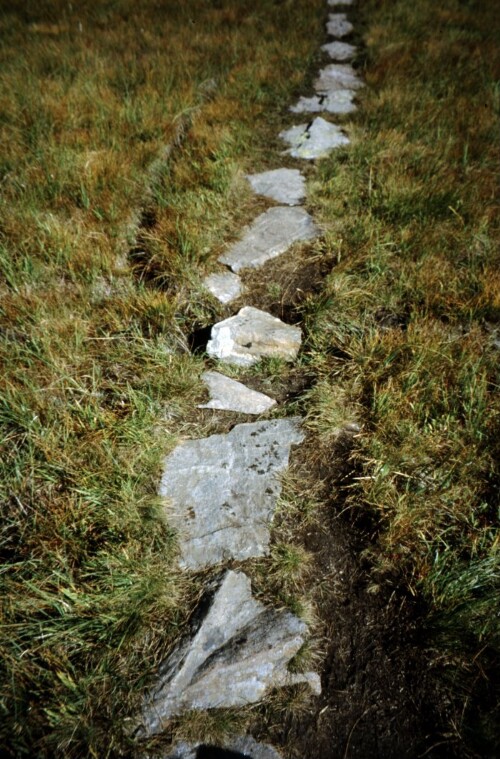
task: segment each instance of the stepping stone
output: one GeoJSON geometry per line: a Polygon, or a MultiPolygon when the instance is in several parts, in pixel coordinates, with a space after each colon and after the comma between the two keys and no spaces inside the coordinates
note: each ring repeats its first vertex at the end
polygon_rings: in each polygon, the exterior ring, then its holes
{"type": "Polygon", "coordinates": [[[354,29],[353,24],[349,22],[345,13],[337,13],[333,14],[329,14],[329,19],[327,23],[327,34],[336,38],[342,38],[352,33],[354,29]]]}
{"type": "Polygon", "coordinates": [[[253,175],[247,175],[246,177],[255,193],[272,199],[278,202],[292,206],[300,204],[306,195],[305,184],[305,179],[299,170],[295,169],[280,168],[280,169],[273,170],[253,175]]]}
{"type": "Polygon", "coordinates": [[[270,537],[270,526],[281,490],[280,474],[287,468],[291,446],[301,443],[305,437],[299,429],[301,418],[287,418],[236,425],[229,433],[183,442],[165,459],[159,494],[170,501],[165,508],[169,525],[178,532],[181,568],[195,571],[233,559],[241,561],[254,557],[267,555],[270,537]]]}
{"type": "Polygon", "coordinates": [[[355,0],[328,0],[328,4],[330,7],[343,6],[351,6],[355,4],[355,0]]]}
{"type": "Polygon", "coordinates": [[[242,286],[240,277],[232,272],[223,272],[221,273],[215,273],[206,277],[203,281],[204,286],[210,291],[212,295],[218,299],[221,303],[226,304],[239,297],[242,291],[242,286]]]}
{"type": "Polygon", "coordinates": [[[291,674],[287,668],[289,662],[304,643],[307,632],[306,624],[288,611],[269,608],[253,598],[249,578],[242,572],[227,571],[213,586],[203,599],[193,622],[190,635],[176,645],[165,661],[160,665],[155,683],[145,697],[137,737],[148,737],[161,733],[169,718],[193,710],[238,707],[261,701],[271,689],[297,683],[308,683],[315,694],[320,694],[320,682],[317,673],[291,674]]]}
{"type": "Polygon", "coordinates": [[[280,133],[280,136],[291,145],[290,149],[286,151],[291,156],[308,160],[312,160],[326,156],[334,149],[346,145],[350,142],[348,138],[339,127],[325,120],[320,117],[316,117],[311,125],[305,124],[301,124],[290,129],[280,133]]]}
{"type": "Polygon", "coordinates": [[[214,325],[206,349],[209,356],[234,365],[249,366],[255,364],[263,357],[274,357],[283,359],[287,361],[293,361],[296,357],[301,344],[301,331],[298,327],[287,325],[279,319],[265,312],[253,307],[248,306],[242,308],[238,314],[214,325]]]}
{"type": "Polygon", "coordinates": [[[207,759],[216,755],[215,752],[218,748],[221,752],[221,756],[225,756],[222,751],[234,752],[227,755],[227,759],[264,759],[282,759],[280,754],[271,746],[267,744],[259,743],[251,736],[242,736],[234,739],[224,746],[223,750],[219,747],[206,744],[200,745],[196,745],[181,743],[175,748],[174,753],[170,754],[166,759],[207,759]]]}
{"type": "Polygon", "coordinates": [[[313,239],[319,235],[319,230],[312,218],[302,207],[275,207],[258,216],[252,224],[246,228],[243,238],[231,247],[228,252],[222,255],[218,260],[227,265],[235,272],[245,268],[257,268],[266,262],[286,252],[293,243],[313,239]]]}
{"type": "Polygon", "coordinates": [[[327,43],[320,48],[327,53],[332,60],[341,61],[346,61],[351,59],[357,54],[357,48],[349,43],[338,41],[333,41],[335,42],[327,43]]]}
{"type": "Polygon", "coordinates": [[[326,112],[338,115],[351,113],[357,110],[357,108],[353,101],[356,93],[354,91],[346,89],[333,92],[326,95],[317,95],[309,98],[301,97],[296,105],[290,107],[290,111],[297,113],[307,113],[326,112]]]}
{"type": "Polygon", "coordinates": [[[243,384],[217,372],[209,371],[202,374],[202,379],[208,388],[211,397],[209,402],[198,406],[198,408],[205,408],[221,410],[236,411],[242,413],[259,415],[267,411],[275,405],[276,401],[266,395],[248,388],[243,384]]]}
{"type": "Polygon", "coordinates": [[[350,64],[328,64],[320,73],[314,84],[316,92],[325,94],[341,90],[354,90],[364,86],[364,84],[350,64]]]}

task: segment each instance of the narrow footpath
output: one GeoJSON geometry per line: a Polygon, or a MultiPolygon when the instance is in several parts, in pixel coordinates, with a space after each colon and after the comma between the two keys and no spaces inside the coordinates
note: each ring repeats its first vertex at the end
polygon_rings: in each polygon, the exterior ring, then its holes
{"type": "Polygon", "coordinates": [[[293,364],[303,345],[304,335],[291,310],[280,317],[264,309],[256,277],[272,277],[273,267],[289,260],[296,292],[317,286],[323,272],[314,259],[307,260],[307,246],[320,239],[323,231],[304,206],[307,199],[307,165],[350,143],[344,128],[331,120],[355,112],[357,94],[364,84],[352,63],[359,54],[353,43],[353,0],[329,1],[328,38],[322,50],[327,63],[315,79],[313,93],[306,93],[290,106],[291,119],[304,118],[279,133],[284,146],[271,170],[247,176],[254,193],[269,200],[269,208],[241,232],[240,239],[219,257],[220,267],[204,279],[204,286],[223,305],[236,305],[236,313],[214,325],[204,346],[208,367],[202,378],[209,397],[200,407],[216,414],[234,412],[258,419],[236,424],[228,433],[184,441],[166,458],[159,493],[165,499],[166,519],[178,536],[178,565],[185,573],[207,571],[220,566],[220,573],[208,582],[190,627],[163,663],[146,695],[134,732],[139,745],[167,729],[171,719],[198,711],[243,707],[261,702],[278,689],[295,687],[302,694],[305,706],[285,719],[263,727],[256,722],[256,734],[236,735],[223,747],[179,743],[165,759],[190,759],[221,756],[266,759],[297,757],[321,759],[417,756],[432,728],[430,712],[426,722],[424,677],[419,691],[407,685],[419,678],[419,659],[406,635],[413,623],[404,598],[371,593],[360,558],[365,533],[334,517],[341,487],[353,476],[350,454],[361,429],[354,417],[340,429],[328,462],[311,448],[301,416],[291,415],[285,403],[231,378],[231,367],[252,367],[264,359],[276,359],[293,364]],[[301,616],[283,608],[274,608],[255,597],[243,563],[269,554],[273,521],[290,461],[295,475],[319,503],[321,529],[302,530],[300,547],[311,555],[312,601],[317,619],[311,628],[301,616]],[[317,652],[304,666],[297,666],[302,652],[310,647],[317,652]]]}

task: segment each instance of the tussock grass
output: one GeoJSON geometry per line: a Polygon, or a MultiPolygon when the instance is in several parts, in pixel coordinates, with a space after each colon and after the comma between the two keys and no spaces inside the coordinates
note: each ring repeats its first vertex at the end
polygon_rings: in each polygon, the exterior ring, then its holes
{"type": "MultiPolygon", "coordinates": [[[[182,578],[175,568],[175,540],[165,523],[156,492],[162,458],[183,435],[194,435],[193,408],[204,393],[199,378],[204,362],[188,352],[188,333],[222,313],[200,286],[201,277],[215,262],[222,240],[234,236],[234,228],[248,213],[249,195],[235,192],[253,158],[266,159],[267,114],[287,104],[306,74],[321,35],[322,3],[224,2],[84,2],[52,2],[0,3],[0,60],[2,71],[0,132],[4,148],[0,164],[0,352],[2,365],[0,493],[3,511],[0,538],[1,611],[0,742],[10,756],[117,756],[129,748],[126,719],[134,713],[147,679],[182,629],[200,594],[199,578],[182,578]]],[[[215,736],[235,719],[216,717],[205,722],[205,736],[215,736]]],[[[203,435],[198,413],[196,435],[203,435]]]]}
{"type": "Polygon", "coordinates": [[[485,755],[498,747],[493,727],[498,718],[497,666],[499,635],[498,467],[499,447],[498,350],[494,343],[498,327],[498,74],[498,18],[491,6],[447,0],[440,5],[401,1],[363,4],[366,50],[365,73],[369,88],[362,94],[363,106],[352,127],[352,147],[321,163],[312,200],[327,230],[326,242],[338,261],[319,297],[312,297],[304,310],[312,359],[320,380],[310,394],[309,425],[325,439],[353,416],[362,428],[356,439],[356,467],[362,469],[350,489],[348,503],[353,511],[368,509],[377,520],[377,539],[370,552],[377,581],[403,583],[415,597],[426,600],[429,610],[429,647],[443,672],[454,682],[458,718],[452,733],[466,755],[485,755]]]}

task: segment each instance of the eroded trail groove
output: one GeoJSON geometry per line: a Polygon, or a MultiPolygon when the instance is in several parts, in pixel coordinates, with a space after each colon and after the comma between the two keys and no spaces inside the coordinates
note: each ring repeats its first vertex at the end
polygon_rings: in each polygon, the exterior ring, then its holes
{"type": "Polygon", "coordinates": [[[269,170],[245,176],[254,192],[274,203],[241,232],[239,239],[219,256],[221,267],[206,276],[203,286],[233,314],[204,332],[195,347],[204,350],[217,370],[202,375],[212,400],[199,408],[261,415],[258,422],[236,424],[229,432],[183,442],[165,460],[161,488],[167,522],[175,529],[180,545],[179,566],[184,572],[217,567],[221,570],[203,591],[200,607],[194,610],[190,627],[163,662],[146,696],[135,734],[139,740],[169,731],[171,718],[187,713],[248,705],[262,700],[274,690],[306,683],[315,696],[306,696],[304,710],[271,727],[256,723],[260,744],[250,734],[232,736],[222,745],[180,743],[169,755],[170,759],[209,756],[345,758],[417,756],[434,730],[425,677],[417,684],[423,666],[412,633],[417,624],[401,593],[371,593],[371,581],[360,560],[366,533],[361,527],[338,517],[347,485],[354,475],[351,459],[361,429],[354,415],[338,429],[334,448],[313,450],[301,428],[304,418],[288,416],[290,405],[259,393],[221,373],[232,367],[255,367],[255,378],[262,359],[294,363],[306,336],[293,322],[293,312],[275,315],[262,308],[259,292],[273,275],[266,262],[296,269],[295,292],[306,292],[311,283],[301,278],[300,261],[314,260],[311,243],[321,240],[322,230],[302,205],[307,202],[307,179],[300,169],[280,163],[287,155],[301,163],[315,161],[350,143],[344,128],[328,119],[357,111],[356,94],[365,84],[350,62],[359,52],[350,42],[355,28],[343,8],[353,3],[330,1],[324,59],[330,59],[313,82],[313,97],[300,96],[289,112],[311,115],[308,122],[290,126],[278,135],[288,148],[275,153],[275,164],[269,170]],[[294,548],[308,556],[309,596],[317,617],[311,631],[298,617],[254,601],[244,562],[270,553],[271,527],[281,490],[280,477],[287,468],[292,445],[293,472],[301,487],[314,493],[318,509],[313,522],[293,531],[294,548]],[[312,661],[321,674],[291,664],[306,644],[322,652],[312,661]],[[244,276],[251,269],[257,271],[250,283],[244,276]],[[269,411],[282,417],[264,421],[269,411]],[[237,561],[237,573],[226,568],[237,561]]]}

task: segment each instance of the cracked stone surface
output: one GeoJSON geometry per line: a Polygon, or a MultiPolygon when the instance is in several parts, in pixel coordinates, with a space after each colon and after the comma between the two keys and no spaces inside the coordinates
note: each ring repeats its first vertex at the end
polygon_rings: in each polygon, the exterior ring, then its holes
{"type": "Polygon", "coordinates": [[[242,572],[227,571],[217,582],[202,601],[188,637],[179,643],[159,668],[155,683],[145,696],[138,735],[142,737],[159,734],[169,718],[193,710],[243,706],[260,701],[270,689],[302,682],[307,682],[316,694],[320,692],[319,676],[315,673],[291,674],[287,668],[288,663],[304,643],[307,630],[306,624],[289,612],[266,607],[252,597],[250,579],[242,572]]]}
{"type": "Polygon", "coordinates": [[[338,90],[325,96],[318,95],[308,98],[301,96],[296,105],[290,107],[290,111],[297,113],[307,113],[326,112],[338,115],[352,113],[358,109],[353,101],[356,94],[353,90],[338,90]]]}
{"type": "Polygon", "coordinates": [[[328,34],[336,38],[342,38],[351,34],[354,29],[353,25],[347,18],[346,13],[329,13],[329,19],[326,26],[328,34]]]}
{"type": "Polygon", "coordinates": [[[321,49],[327,53],[332,60],[341,61],[346,61],[351,59],[357,54],[357,48],[349,43],[338,41],[333,41],[322,46],[321,49]]]}
{"type": "Polygon", "coordinates": [[[286,152],[294,157],[309,160],[314,160],[326,156],[333,149],[349,144],[349,139],[338,126],[331,123],[325,120],[320,117],[316,117],[311,125],[305,124],[300,124],[280,133],[280,136],[292,146],[286,152]]]}
{"type": "MultiPolygon", "coordinates": [[[[281,759],[281,755],[271,746],[267,744],[259,743],[251,736],[241,736],[226,743],[223,748],[227,751],[235,752],[240,756],[249,759],[281,759]]],[[[209,756],[209,749],[220,748],[208,744],[200,745],[181,743],[174,750],[166,759],[204,759],[209,756]]]]}
{"type": "Polygon", "coordinates": [[[178,532],[181,568],[196,570],[232,559],[241,560],[268,554],[270,526],[281,490],[280,474],[288,467],[291,446],[301,443],[305,436],[300,430],[300,417],[238,424],[227,434],[219,434],[182,443],[165,459],[159,494],[168,501],[165,507],[168,524],[178,532]]]}
{"type": "Polygon", "coordinates": [[[236,299],[242,293],[242,285],[240,277],[236,274],[232,272],[222,272],[210,275],[204,279],[203,284],[221,303],[226,304],[236,299]]]}
{"type": "Polygon", "coordinates": [[[293,361],[296,357],[301,345],[301,332],[300,328],[286,324],[279,319],[265,312],[250,306],[246,306],[240,310],[238,314],[214,325],[211,332],[211,338],[208,342],[206,350],[209,356],[216,358],[226,363],[243,366],[249,366],[254,364],[264,357],[274,357],[289,361],[293,361]]]}
{"type": "Polygon", "coordinates": [[[256,218],[254,222],[245,230],[243,238],[231,247],[228,252],[222,255],[218,260],[227,265],[235,272],[245,268],[256,268],[287,251],[294,242],[312,240],[319,235],[319,230],[312,218],[302,207],[275,207],[268,210],[256,218]]]}
{"type": "Polygon", "coordinates": [[[300,171],[296,169],[279,168],[278,169],[247,176],[246,177],[255,193],[272,199],[278,202],[292,206],[300,204],[306,195],[305,179],[300,171]]]}
{"type": "Polygon", "coordinates": [[[242,413],[259,415],[267,411],[277,404],[275,400],[264,394],[250,389],[243,384],[222,374],[212,371],[206,371],[201,378],[208,388],[210,395],[209,403],[199,405],[198,408],[206,408],[220,410],[236,411],[242,413]]]}
{"type": "Polygon", "coordinates": [[[326,66],[320,73],[314,84],[315,92],[327,94],[340,90],[353,90],[361,88],[364,84],[350,64],[333,63],[326,66]]]}

